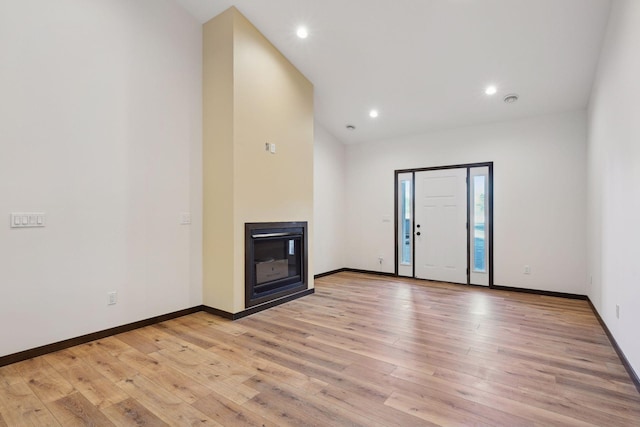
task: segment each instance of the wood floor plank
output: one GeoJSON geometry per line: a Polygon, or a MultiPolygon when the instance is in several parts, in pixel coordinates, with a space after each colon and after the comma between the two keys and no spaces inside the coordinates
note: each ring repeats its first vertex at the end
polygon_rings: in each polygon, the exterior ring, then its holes
{"type": "Polygon", "coordinates": [[[0,412],[5,422],[10,426],[59,426],[61,425],[54,417],[44,403],[36,396],[31,388],[25,382],[17,382],[13,384],[0,386],[0,412]]]}
{"type": "Polygon", "coordinates": [[[426,399],[421,395],[415,395],[404,392],[400,392],[394,391],[385,404],[400,411],[402,411],[434,424],[443,426],[448,425],[508,425],[506,424],[500,424],[495,420],[486,421],[481,413],[477,414],[471,413],[469,409],[455,406],[455,401],[446,398],[446,396],[442,396],[436,401],[426,399]]]}
{"type": "Polygon", "coordinates": [[[160,350],[160,348],[156,345],[154,340],[147,337],[136,330],[117,335],[113,338],[115,338],[143,353],[148,354],[160,350]]]}
{"type": "Polygon", "coordinates": [[[48,404],[48,407],[59,422],[66,427],[82,426],[91,427],[106,427],[114,425],[99,409],[90,402],[80,393],[76,392],[48,404]]]}
{"type": "Polygon", "coordinates": [[[556,426],[583,426],[591,424],[577,420],[537,406],[523,403],[510,397],[514,389],[509,388],[507,393],[502,393],[494,388],[489,387],[487,381],[472,377],[466,377],[476,379],[467,383],[457,380],[453,380],[444,373],[438,372],[438,375],[429,375],[404,368],[398,368],[392,375],[425,387],[434,388],[450,394],[458,395],[463,398],[503,411],[517,415],[533,422],[556,426]]]}
{"type": "Polygon", "coordinates": [[[442,405],[452,405],[456,407],[474,409],[478,406],[483,409],[479,412],[483,414],[489,419],[498,420],[500,425],[528,425],[532,422],[519,414],[503,412],[501,407],[494,406],[491,399],[483,399],[480,392],[469,388],[463,389],[457,384],[448,384],[434,381],[433,376],[423,373],[415,375],[422,381],[412,381],[412,377],[398,375],[397,372],[407,372],[407,368],[398,368],[392,375],[366,371],[353,366],[346,373],[359,373],[360,377],[389,389],[408,394],[422,396],[422,398],[433,402],[441,401],[442,405]]]}
{"type": "Polygon", "coordinates": [[[384,425],[390,427],[395,426],[402,427],[418,425],[425,426],[436,426],[438,425],[425,420],[421,421],[414,416],[398,410],[387,405],[372,405],[369,399],[367,398],[333,385],[327,385],[320,393],[325,399],[333,405],[342,407],[353,412],[380,422],[384,425]]]}
{"type": "Polygon", "coordinates": [[[640,395],[635,387],[627,383],[622,383],[601,378],[594,378],[593,376],[571,371],[567,371],[552,367],[547,370],[554,373],[557,383],[570,389],[580,390],[582,392],[591,394],[604,399],[613,398],[619,401],[628,401],[630,405],[640,404],[640,395]]]}
{"type": "MultiPolygon", "coordinates": [[[[515,387],[491,381],[482,381],[475,377],[460,373],[442,370],[433,375],[438,378],[457,384],[468,384],[478,388],[491,395],[495,395],[524,404],[532,408],[542,409],[548,413],[551,412],[571,419],[570,425],[587,425],[628,426],[630,422],[616,415],[612,412],[607,414],[581,405],[564,398],[561,394],[561,390],[554,388],[548,392],[540,388],[535,389],[515,387]]],[[[538,414],[539,419],[544,418],[538,414]]]]}
{"type": "Polygon", "coordinates": [[[171,425],[186,425],[197,426],[195,425],[219,426],[219,424],[192,406],[183,401],[168,391],[139,374],[118,382],[118,386],[120,387],[133,398],[159,418],[171,425]]]}
{"type": "Polygon", "coordinates": [[[169,321],[156,325],[156,327],[177,338],[204,349],[210,348],[216,344],[216,341],[208,339],[207,337],[203,337],[194,331],[184,327],[178,322],[169,321]]]}
{"type": "Polygon", "coordinates": [[[265,359],[269,360],[293,370],[297,370],[304,373],[310,377],[320,381],[324,384],[338,384],[342,387],[365,396],[373,401],[383,402],[388,396],[390,391],[383,387],[373,383],[362,381],[358,378],[351,376],[346,376],[342,372],[333,370],[281,353],[274,350],[266,348],[256,352],[256,355],[265,359]]]}
{"type": "Polygon", "coordinates": [[[307,332],[303,334],[289,333],[296,330],[301,331],[304,326],[295,326],[290,320],[283,316],[270,317],[270,321],[278,325],[287,327],[281,336],[286,337],[286,342],[294,342],[311,352],[322,355],[326,358],[330,358],[335,357],[342,361],[348,361],[351,363],[357,363],[362,366],[388,373],[392,372],[396,367],[396,365],[382,361],[370,355],[362,355],[332,346],[329,346],[307,339],[312,335],[307,332]]]}
{"type": "Polygon", "coordinates": [[[66,349],[55,352],[47,354],[42,356],[42,359],[51,365],[57,371],[69,369],[71,367],[80,365],[84,363],[82,359],[78,357],[69,349],[66,349]]]}
{"type": "Polygon", "coordinates": [[[200,312],[0,368],[0,427],[66,425],[162,426],[166,425],[285,426],[326,425],[415,426],[485,425],[496,426],[640,426],[640,396],[587,302],[560,298],[427,281],[344,272],[317,279],[314,294],[235,321],[200,312]]]}
{"type": "Polygon", "coordinates": [[[17,369],[19,370],[25,382],[30,387],[40,400],[46,403],[54,401],[67,396],[75,391],[74,387],[63,377],[42,357],[31,359],[16,364],[17,369]]]}
{"type": "Polygon", "coordinates": [[[79,392],[93,405],[100,408],[114,404],[127,399],[129,396],[121,390],[112,382],[100,374],[90,366],[84,363],[80,363],[69,366],[68,368],[60,367],[56,368],[61,375],[79,392]]]}
{"type": "Polygon", "coordinates": [[[215,330],[227,335],[233,336],[237,336],[246,332],[246,328],[242,325],[236,322],[216,316],[210,314],[205,312],[198,312],[188,318],[179,318],[174,320],[189,327],[193,327],[194,323],[196,322],[210,330],[212,326],[215,326],[215,330]]]}
{"type": "Polygon", "coordinates": [[[258,374],[247,381],[247,385],[261,392],[245,405],[251,408],[272,408],[269,412],[269,418],[276,422],[286,420],[287,424],[301,425],[322,426],[332,425],[341,426],[384,426],[384,424],[369,417],[363,416],[344,408],[335,406],[321,396],[303,396],[293,388],[280,384],[268,377],[258,374]]]}
{"type": "Polygon", "coordinates": [[[280,424],[272,421],[252,411],[244,405],[240,405],[230,400],[219,394],[212,392],[211,394],[193,403],[193,406],[222,425],[229,426],[264,427],[279,427],[280,424]]]}
{"type": "Polygon", "coordinates": [[[244,348],[248,347],[242,344],[244,343],[251,342],[250,349],[263,348],[268,348],[275,349],[290,356],[334,370],[341,370],[348,366],[350,361],[346,359],[342,359],[334,354],[330,355],[311,350],[302,345],[297,344],[297,342],[287,339],[286,331],[276,329],[269,332],[265,332],[260,329],[259,324],[252,324],[250,319],[244,324],[249,326],[244,334],[235,337],[223,344],[236,343],[244,348]]]}
{"type": "Polygon", "coordinates": [[[154,358],[164,364],[168,364],[174,366],[179,371],[191,378],[195,381],[205,385],[209,389],[239,404],[243,404],[247,401],[254,397],[258,392],[242,384],[242,382],[249,378],[253,374],[237,369],[231,372],[220,366],[219,361],[213,357],[210,363],[204,362],[198,357],[184,356],[179,354],[168,352],[163,350],[152,354],[154,358]]]}
{"type": "Polygon", "coordinates": [[[0,385],[9,385],[24,381],[18,369],[17,368],[16,364],[8,365],[9,366],[0,367],[0,385]]]}
{"type": "Polygon", "coordinates": [[[210,394],[211,391],[206,387],[192,378],[169,366],[164,366],[154,358],[135,349],[130,349],[129,351],[120,353],[118,359],[131,366],[151,380],[173,393],[187,403],[192,403],[201,398],[210,394]]]}
{"type": "Polygon", "coordinates": [[[136,369],[122,362],[108,350],[98,344],[91,343],[70,349],[75,356],[82,359],[86,363],[103,376],[115,383],[136,375],[138,373],[136,369]]]}
{"type": "MultiPolygon", "coordinates": [[[[298,370],[292,369],[274,361],[267,355],[260,355],[254,353],[251,358],[230,358],[229,361],[246,367],[247,372],[256,372],[276,378],[281,382],[303,390],[308,393],[315,393],[324,387],[327,383],[318,379],[302,373],[298,370]]],[[[228,343],[223,348],[210,349],[223,358],[229,358],[229,352],[233,347],[239,353],[243,347],[233,346],[228,343]]]]}
{"type": "Polygon", "coordinates": [[[120,352],[128,350],[130,346],[118,339],[117,336],[110,336],[93,342],[87,345],[90,347],[92,346],[96,348],[106,352],[112,355],[117,356],[120,352]]]}
{"type": "Polygon", "coordinates": [[[105,408],[102,411],[111,421],[114,425],[125,427],[134,425],[135,426],[147,426],[160,427],[169,426],[169,424],[159,418],[150,411],[135,399],[131,398],[105,408]]]}

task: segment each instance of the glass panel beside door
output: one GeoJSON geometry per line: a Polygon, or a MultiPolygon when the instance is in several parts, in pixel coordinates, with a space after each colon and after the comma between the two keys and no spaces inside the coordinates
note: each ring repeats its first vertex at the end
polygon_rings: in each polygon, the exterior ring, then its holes
{"type": "Polygon", "coordinates": [[[398,247],[398,275],[406,277],[413,277],[413,240],[412,236],[413,228],[413,223],[412,219],[413,213],[413,173],[398,174],[397,184],[398,186],[398,212],[396,213],[398,220],[398,242],[396,243],[398,247]]]}
{"type": "Polygon", "coordinates": [[[470,201],[469,205],[470,211],[470,262],[471,266],[469,279],[470,284],[488,286],[489,284],[488,269],[488,255],[490,242],[488,232],[489,219],[488,196],[489,172],[488,167],[478,167],[469,169],[470,181],[469,195],[470,201]]]}

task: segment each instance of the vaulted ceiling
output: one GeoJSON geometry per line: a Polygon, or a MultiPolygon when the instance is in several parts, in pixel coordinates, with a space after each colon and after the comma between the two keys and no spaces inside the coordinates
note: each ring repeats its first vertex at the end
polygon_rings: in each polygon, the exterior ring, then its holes
{"type": "Polygon", "coordinates": [[[315,86],[315,119],[345,144],[385,139],[443,128],[464,126],[579,109],[587,107],[610,7],[611,0],[205,0],[176,0],[203,23],[232,6],[236,6],[315,86]],[[310,33],[306,39],[297,38],[296,31],[299,25],[305,25],[310,33]],[[510,93],[517,93],[520,99],[511,105],[502,101],[510,93]],[[497,93],[491,97],[484,93],[488,85],[496,85],[497,93]],[[373,119],[368,115],[371,109],[379,110],[379,117],[373,119]],[[347,124],[355,126],[355,130],[346,129],[347,124]]]}

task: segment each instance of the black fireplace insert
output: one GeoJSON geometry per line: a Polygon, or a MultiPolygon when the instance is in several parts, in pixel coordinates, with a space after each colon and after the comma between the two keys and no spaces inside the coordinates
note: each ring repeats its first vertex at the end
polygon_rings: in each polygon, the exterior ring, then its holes
{"type": "Polygon", "coordinates": [[[254,306],[308,289],[307,278],[307,222],[273,222],[269,223],[245,223],[245,304],[246,308],[254,306]]]}

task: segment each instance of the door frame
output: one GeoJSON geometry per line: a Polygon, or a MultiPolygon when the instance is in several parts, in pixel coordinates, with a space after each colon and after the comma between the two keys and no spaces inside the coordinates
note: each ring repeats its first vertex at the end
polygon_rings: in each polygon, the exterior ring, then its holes
{"type": "MultiPolygon", "coordinates": [[[[489,249],[488,253],[489,281],[489,288],[494,288],[494,235],[493,231],[494,225],[493,216],[493,162],[482,162],[478,163],[473,163],[441,166],[394,170],[394,244],[395,252],[394,263],[395,267],[394,272],[398,277],[399,269],[398,261],[399,253],[399,243],[398,192],[398,178],[400,174],[412,173],[412,196],[414,203],[412,203],[412,219],[415,217],[415,173],[428,171],[452,169],[467,169],[467,201],[469,201],[471,188],[469,184],[470,169],[480,167],[488,167],[488,188],[487,195],[488,199],[487,204],[489,212],[488,217],[488,233],[489,249]]],[[[471,205],[467,202],[467,223],[468,227],[467,232],[467,285],[470,285],[471,254],[470,233],[469,229],[471,205]]],[[[412,262],[413,276],[415,279],[415,245],[413,245],[412,252],[412,262]]],[[[415,235],[415,221],[412,220],[413,235],[415,235]]]]}

